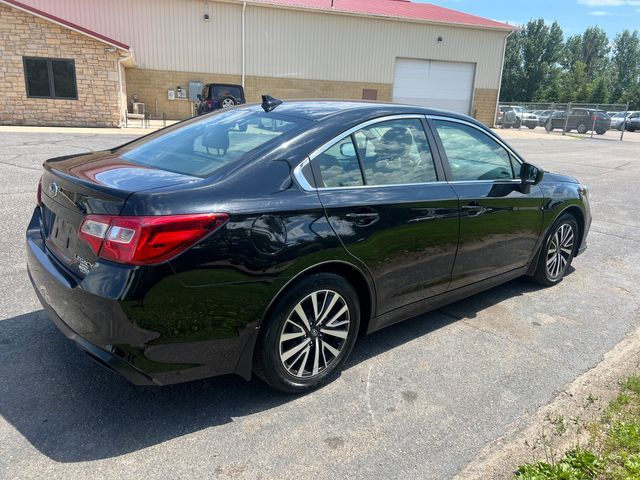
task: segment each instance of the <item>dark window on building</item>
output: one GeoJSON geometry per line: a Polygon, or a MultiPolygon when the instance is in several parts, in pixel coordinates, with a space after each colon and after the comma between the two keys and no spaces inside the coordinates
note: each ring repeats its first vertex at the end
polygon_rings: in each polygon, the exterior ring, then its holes
{"type": "Polygon", "coordinates": [[[23,57],[24,68],[27,96],[38,98],[77,99],[77,91],[75,69],[75,65],[74,60],[42,58],[23,57]]]}

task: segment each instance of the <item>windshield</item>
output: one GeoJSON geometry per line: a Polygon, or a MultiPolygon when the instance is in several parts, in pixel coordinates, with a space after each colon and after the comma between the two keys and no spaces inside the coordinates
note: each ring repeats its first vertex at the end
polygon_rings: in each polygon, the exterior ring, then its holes
{"type": "Polygon", "coordinates": [[[228,164],[239,160],[258,148],[267,146],[286,133],[301,130],[310,121],[302,119],[280,116],[274,113],[269,113],[254,109],[231,109],[212,115],[179,124],[155,135],[149,136],[127,145],[118,150],[122,158],[143,165],[198,177],[207,177],[228,164]]]}

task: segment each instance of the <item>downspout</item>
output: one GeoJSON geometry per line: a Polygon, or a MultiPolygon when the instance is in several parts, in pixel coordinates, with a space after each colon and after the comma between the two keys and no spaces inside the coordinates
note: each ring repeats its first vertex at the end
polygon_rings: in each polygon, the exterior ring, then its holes
{"type": "Polygon", "coordinates": [[[118,64],[118,77],[120,97],[120,101],[122,101],[124,96],[124,109],[121,104],[120,113],[120,122],[119,127],[122,128],[126,123],[126,116],[128,109],[127,101],[126,97],[126,93],[123,88],[123,77],[124,68],[122,64],[126,61],[132,59],[132,54],[129,50],[126,56],[119,58],[117,62],[118,64]]]}
{"type": "Polygon", "coordinates": [[[241,40],[242,46],[242,73],[241,84],[244,90],[245,85],[246,67],[246,41],[245,24],[245,20],[246,0],[244,0],[242,8],[242,25],[241,29],[242,41],[241,40]]]}
{"type": "Polygon", "coordinates": [[[504,40],[502,60],[501,74],[500,76],[498,92],[494,114],[493,119],[493,127],[497,126],[495,124],[498,110],[499,106],[501,89],[504,72],[504,67],[506,55],[506,51],[507,41],[510,36],[515,32],[511,31],[505,36],[504,40]]]}

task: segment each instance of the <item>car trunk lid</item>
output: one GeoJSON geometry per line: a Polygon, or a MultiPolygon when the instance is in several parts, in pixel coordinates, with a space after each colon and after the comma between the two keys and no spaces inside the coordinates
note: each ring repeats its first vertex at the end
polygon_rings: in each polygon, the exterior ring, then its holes
{"type": "Polygon", "coordinates": [[[119,215],[128,197],[134,193],[184,183],[202,181],[198,178],[139,165],[127,161],[110,152],[99,152],[90,154],[57,158],[46,161],[41,181],[42,195],[42,232],[45,243],[50,253],[76,275],[83,277],[87,274],[97,259],[91,248],[78,234],[81,225],[86,216],[92,214],[119,215]]]}

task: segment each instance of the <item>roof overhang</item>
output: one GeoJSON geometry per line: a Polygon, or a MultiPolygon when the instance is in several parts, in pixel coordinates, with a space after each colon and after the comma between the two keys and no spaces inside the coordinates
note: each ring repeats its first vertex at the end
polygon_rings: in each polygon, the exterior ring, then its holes
{"type": "Polygon", "coordinates": [[[381,19],[415,23],[430,24],[454,27],[467,28],[496,31],[507,33],[515,31],[518,27],[504,23],[490,20],[486,25],[468,23],[456,21],[445,21],[434,19],[430,19],[407,16],[393,15],[365,12],[347,9],[304,5],[297,3],[293,0],[289,2],[285,1],[259,0],[217,0],[225,3],[246,4],[252,6],[266,7],[311,12],[381,19]]]}

